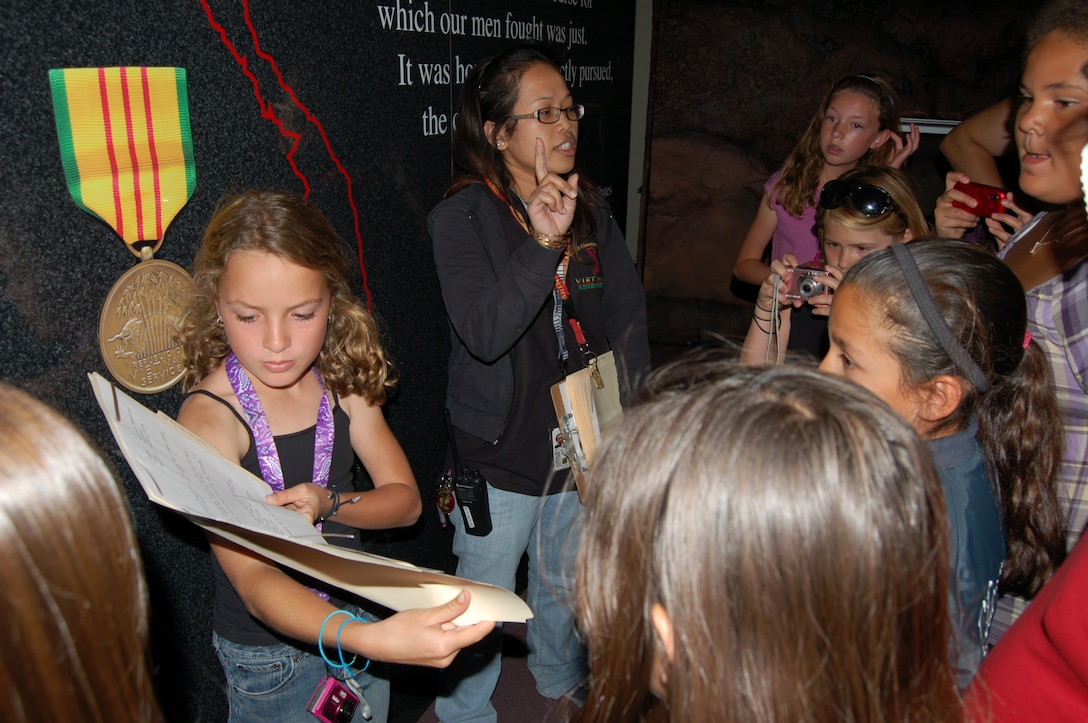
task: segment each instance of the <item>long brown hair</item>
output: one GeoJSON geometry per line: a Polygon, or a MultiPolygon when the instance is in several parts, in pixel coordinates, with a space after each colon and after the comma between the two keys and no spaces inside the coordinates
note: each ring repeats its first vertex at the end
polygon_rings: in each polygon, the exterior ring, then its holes
{"type": "Polygon", "coordinates": [[[814,371],[789,367],[758,369],[721,361],[695,361],[655,372],[648,401],[631,408],[595,459],[577,565],[578,616],[590,653],[590,691],[580,721],[861,721],[956,720],[962,714],[947,650],[951,631],[947,607],[947,515],[940,482],[928,452],[908,424],[864,389],[814,371]],[[662,699],[649,692],[655,664],[665,654],[650,617],[653,605],[662,605],[671,620],[674,643],[662,699]]]}
{"type": "MultiPolygon", "coordinates": [[[[867,75],[854,75],[839,79],[826,92],[816,113],[800,139],[785,161],[778,181],[772,191],[773,196],[791,215],[800,218],[807,206],[812,206],[824,160],[820,147],[820,129],[832,99],[838,93],[846,91],[860,94],[872,100],[876,106],[880,130],[898,131],[899,118],[894,94],[889,84],[881,78],[867,75]]],[[[859,165],[886,165],[894,152],[894,144],[889,141],[877,148],[869,150],[859,161],[859,165]]]]}
{"type": "MultiPolygon", "coordinates": [[[[516,197],[513,180],[495,143],[498,133],[505,129],[507,133],[515,132],[517,121],[510,118],[518,99],[522,76],[536,64],[547,64],[562,75],[559,65],[541,45],[518,45],[475,64],[466,77],[459,96],[457,124],[452,135],[454,179],[445,196],[451,196],[469,185],[490,182],[502,191],[507,201],[516,197]],[[495,124],[490,137],[485,133],[484,126],[489,120],[495,124]]],[[[596,186],[584,174],[579,174],[579,191],[572,230],[576,247],[580,240],[594,238],[597,230],[593,208],[604,206],[604,200],[596,186]]],[[[510,204],[519,212],[518,204],[510,204]]]]}
{"type": "Polygon", "coordinates": [[[339,235],[315,205],[297,195],[283,192],[252,190],[222,198],[204,233],[202,244],[194,260],[194,280],[197,287],[180,334],[189,368],[182,382],[187,392],[218,366],[231,350],[223,327],[218,324],[217,298],[219,282],[232,253],[256,250],[322,273],[330,291],[331,303],[326,341],[315,363],[329,389],[341,395],[359,394],[372,403],[384,404],[387,388],[395,383],[391,365],[385,357],[377,325],[372,315],[358,304],[349,286],[347,259],[339,235]]]}
{"type": "Polygon", "coordinates": [[[978,438],[997,484],[1006,541],[1006,558],[1000,581],[1000,592],[1032,597],[1066,557],[1064,517],[1057,496],[1057,477],[1060,465],[1063,432],[1048,363],[1041,348],[1033,341],[1026,344],[1027,308],[1021,284],[1009,268],[991,254],[971,244],[937,239],[906,244],[936,305],[957,342],[985,374],[990,386],[985,392],[978,391],[948,355],[925,320],[891,251],[881,250],[863,258],[847,274],[839,288],[855,287],[866,304],[879,312],[886,327],[892,331],[889,352],[899,361],[904,385],[912,390],[943,374],[963,379],[964,395],[956,411],[934,431],[955,431],[965,428],[973,418],[979,420],[978,438]]]}
{"type": "Polygon", "coordinates": [[[161,720],[147,665],[148,627],[147,596],[140,557],[122,490],[106,463],[83,435],[55,411],[25,393],[0,382],[0,566],[4,592],[0,599],[0,645],[6,653],[0,669],[0,719],[8,721],[30,720],[53,721],[76,719],[101,722],[161,720]]]}

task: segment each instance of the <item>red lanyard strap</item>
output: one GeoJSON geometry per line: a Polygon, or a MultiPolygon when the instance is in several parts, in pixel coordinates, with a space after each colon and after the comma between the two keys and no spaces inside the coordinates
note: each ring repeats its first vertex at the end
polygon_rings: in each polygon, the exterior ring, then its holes
{"type": "Polygon", "coordinates": [[[564,254],[561,266],[562,273],[557,269],[555,281],[555,288],[562,302],[562,307],[568,318],[568,322],[571,327],[580,350],[584,356],[591,353],[584,333],[578,320],[575,305],[565,281],[564,277],[569,266],[570,252],[569,247],[564,254]]]}
{"type": "MultiPolygon", "coordinates": [[[[566,315],[584,362],[588,364],[596,355],[592,352],[580,323],[577,318],[576,308],[564,278],[569,267],[571,251],[568,243],[556,272],[554,287],[560,301],[557,307],[566,315]]],[[[491,192],[505,204],[511,214],[528,235],[533,233],[522,214],[518,213],[493,181],[485,178],[485,183],[491,192]]],[[[555,325],[560,351],[560,364],[566,374],[566,351],[561,328],[561,322],[556,320],[555,325]]]]}

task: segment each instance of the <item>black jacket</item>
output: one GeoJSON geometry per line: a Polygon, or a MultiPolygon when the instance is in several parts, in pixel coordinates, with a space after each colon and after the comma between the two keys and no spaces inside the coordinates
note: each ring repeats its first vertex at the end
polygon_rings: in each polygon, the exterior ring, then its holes
{"type": "MultiPolygon", "coordinates": [[[[440,284],[451,328],[451,343],[447,403],[454,426],[492,443],[501,437],[513,395],[514,383],[510,353],[543,306],[551,302],[556,269],[562,252],[546,249],[525,233],[503,202],[481,184],[473,184],[435,206],[428,222],[440,284]],[[511,251],[509,239],[524,240],[511,251]]],[[[650,365],[644,292],[620,231],[609,211],[597,210],[597,238],[604,289],[602,307],[605,337],[614,351],[623,382],[632,390],[650,365]]]]}

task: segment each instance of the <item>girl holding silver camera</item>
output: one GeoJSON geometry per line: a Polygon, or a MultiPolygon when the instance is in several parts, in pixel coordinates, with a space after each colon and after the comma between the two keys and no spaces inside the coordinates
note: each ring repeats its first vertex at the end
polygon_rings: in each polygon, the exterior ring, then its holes
{"type": "MultiPolygon", "coordinates": [[[[768,179],[754,219],[741,244],[733,270],[735,278],[748,284],[759,284],[773,270],[762,260],[769,244],[771,260],[781,262],[789,255],[807,264],[818,259],[820,244],[814,229],[820,189],[856,168],[875,167],[899,168],[918,147],[920,135],[915,125],[901,137],[898,133],[899,117],[893,89],[883,77],[858,74],[841,78],[828,89],[804,133],[779,170],[768,179]]],[[[805,305],[794,316],[795,332],[789,340],[791,349],[806,350],[818,356],[822,354],[826,320],[805,305]]]]}
{"type": "MultiPolygon", "coordinates": [[[[905,174],[897,169],[876,167],[862,167],[824,185],[815,218],[824,264],[819,267],[800,265],[796,256],[787,253],[782,260],[772,261],[772,270],[760,287],[755,310],[741,354],[742,363],[766,365],[780,362],[784,359],[790,338],[793,311],[807,304],[811,306],[813,315],[826,317],[829,313],[834,291],[848,269],[866,255],[895,243],[902,243],[929,236],[929,229],[905,174]]],[[[821,340],[816,346],[826,349],[826,341],[821,340]]]]}

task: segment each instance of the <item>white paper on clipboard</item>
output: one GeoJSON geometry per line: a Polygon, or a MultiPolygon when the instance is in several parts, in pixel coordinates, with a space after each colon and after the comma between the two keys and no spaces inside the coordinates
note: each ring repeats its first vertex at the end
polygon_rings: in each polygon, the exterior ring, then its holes
{"type": "Polygon", "coordinates": [[[619,385],[614,355],[611,351],[596,358],[598,371],[604,386],[596,385],[588,368],[575,372],[553,386],[551,391],[552,399],[563,440],[563,447],[580,495],[584,501],[587,481],[586,476],[593,462],[604,429],[623,416],[619,393],[619,385]]]}

